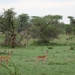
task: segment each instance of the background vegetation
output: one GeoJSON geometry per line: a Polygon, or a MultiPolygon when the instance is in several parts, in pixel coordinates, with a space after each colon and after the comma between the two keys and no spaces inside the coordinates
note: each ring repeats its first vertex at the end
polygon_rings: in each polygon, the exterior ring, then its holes
{"type": "Polygon", "coordinates": [[[23,13],[17,16],[16,17],[16,13],[13,8],[9,8],[11,9],[5,10],[4,11],[0,16],[0,32],[5,36],[3,44],[5,46],[11,46],[13,48],[17,46],[25,46],[27,45],[30,38],[36,39],[38,41],[36,42],[44,43],[48,44],[50,42],[55,38],[58,38],[58,35],[63,33],[64,34],[69,35],[67,34],[71,34],[74,35],[75,33],[75,21],[74,17],[70,16],[67,17],[70,19],[70,24],[66,24],[60,21],[63,19],[61,15],[46,15],[42,17],[36,16],[31,16],[31,17],[27,14],[25,14],[23,13]],[[22,42],[23,41],[25,42],[22,42]]]}
{"type": "Polygon", "coordinates": [[[12,54],[8,64],[8,67],[4,61],[1,66],[1,63],[0,66],[0,74],[3,75],[74,75],[75,73],[75,67],[74,69],[75,63],[75,21],[74,17],[70,16],[68,16],[70,23],[68,24],[64,24],[66,23],[61,22],[61,19],[63,19],[61,15],[46,15],[42,17],[38,16],[31,16],[31,17],[27,14],[25,14],[23,13],[17,16],[16,17],[16,12],[12,9],[14,8],[9,8],[11,9],[6,10],[1,14],[0,15],[0,56],[6,56],[9,51],[13,51],[13,54],[12,54]],[[39,61],[39,63],[37,66],[35,60],[37,55],[44,55],[47,50],[49,51],[48,56],[48,58],[46,62],[46,65],[43,64],[43,61],[39,61]]]}

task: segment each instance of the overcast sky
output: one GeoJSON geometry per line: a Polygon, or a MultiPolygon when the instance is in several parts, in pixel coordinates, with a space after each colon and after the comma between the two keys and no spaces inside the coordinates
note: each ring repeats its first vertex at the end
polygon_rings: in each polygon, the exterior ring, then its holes
{"type": "Polygon", "coordinates": [[[75,17],[75,0],[0,0],[0,13],[4,12],[3,11],[3,7],[5,10],[10,8],[14,8],[14,10],[18,15],[24,13],[29,15],[30,16],[41,16],[50,15],[48,14],[53,15],[59,15],[63,16],[63,20],[62,21],[66,23],[69,23],[69,18],[68,20],[67,16],[71,16],[75,17]]]}

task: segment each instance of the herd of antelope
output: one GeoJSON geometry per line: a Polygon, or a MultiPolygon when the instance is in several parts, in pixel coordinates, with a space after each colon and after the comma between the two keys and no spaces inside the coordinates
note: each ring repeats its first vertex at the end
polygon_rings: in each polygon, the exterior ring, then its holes
{"type": "MultiPolygon", "coordinates": [[[[8,52],[8,55],[4,56],[0,56],[0,63],[4,62],[2,61],[6,62],[7,65],[8,63],[8,62],[12,53],[14,52],[12,51],[8,52]]],[[[36,59],[36,63],[37,65],[39,61],[42,60],[44,61],[44,65],[45,65],[47,58],[48,51],[46,51],[46,53],[42,56],[37,56],[36,59]]]]}

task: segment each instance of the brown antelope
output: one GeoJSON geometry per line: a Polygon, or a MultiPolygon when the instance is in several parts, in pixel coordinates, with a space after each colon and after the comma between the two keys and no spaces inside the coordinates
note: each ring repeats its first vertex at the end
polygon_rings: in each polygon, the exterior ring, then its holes
{"type": "Polygon", "coordinates": [[[5,61],[6,61],[6,64],[8,64],[8,60],[9,60],[11,55],[13,51],[10,52],[9,51],[7,56],[0,56],[0,62],[5,61]]]}
{"type": "Polygon", "coordinates": [[[36,59],[36,63],[37,65],[39,60],[43,60],[44,62],[44,66],[47,58],[48,51],[46,51],[45,55],[41,56],[37,56],[36,59]]]}

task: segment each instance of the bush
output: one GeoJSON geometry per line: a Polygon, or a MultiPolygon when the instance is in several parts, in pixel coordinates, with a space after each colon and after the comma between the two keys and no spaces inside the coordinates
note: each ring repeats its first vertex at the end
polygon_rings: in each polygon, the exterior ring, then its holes
{"type": "Polygon", "coordinates": [[[70,50],[74,50],[74,47],[72,46],[71,45],[70,50]]]}
{"type": "Polygon", "coordinates": [[[53,47],[51,46],[49,47],[47,48],[49,49],[53,49],[53,47]]]}
{"type": "Polygon", "coordinates": [[[39,45],[37,46],[41,45],[39,46],[49,45],[49,42],[48,41],[44,41],[38,40],[39,41],[35,41],[31,44],[34,45],[39,45]]]}

